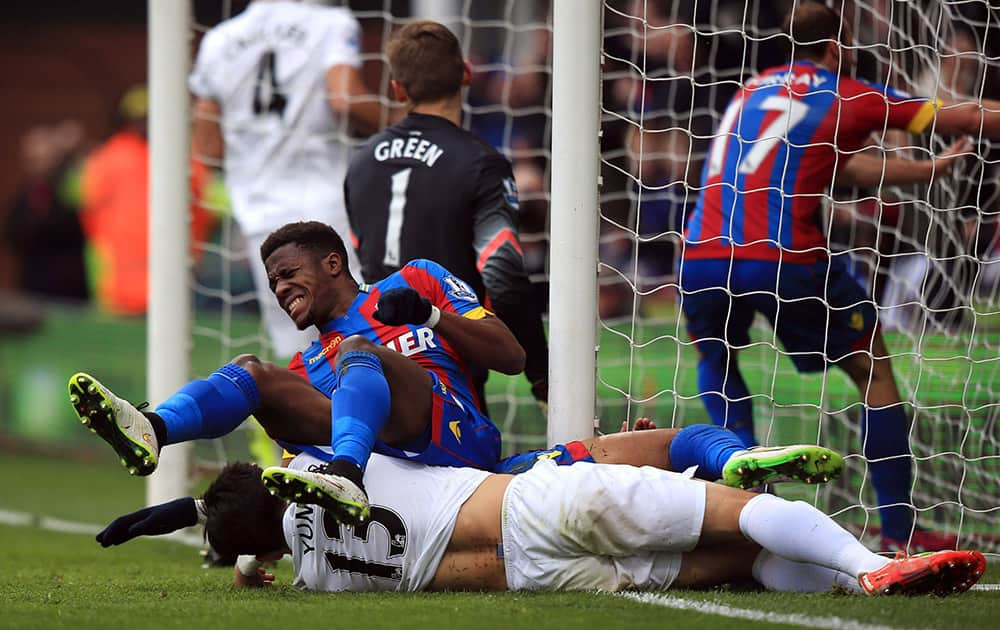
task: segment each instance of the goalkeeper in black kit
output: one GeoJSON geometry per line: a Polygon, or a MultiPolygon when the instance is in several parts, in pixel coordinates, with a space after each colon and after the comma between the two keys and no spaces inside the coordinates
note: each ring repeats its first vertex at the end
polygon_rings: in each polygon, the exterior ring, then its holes
{"type": "MultiPolygon", "coordinates": [[[[526,272],[518,236],[518,197],[510,162],[495,149],[461,127],[462,87],[469,84],[470,70],[462,57],[459,42],[445,26],[431,21],[417,21],[395,32],[387,47],[394,97],[408,106],[409,114],[399,123],[372,137],[352,158],[344,184],[347,211],[364,282],[377,282],[415,258],[434,260],[471,285],[478,298],[506,324],[526,352],[525,374],[539,403],[547,402],[547,345],[539,307],[526,272]]],[[[476,374],[480,396],[487,373],[476,374]]]]}

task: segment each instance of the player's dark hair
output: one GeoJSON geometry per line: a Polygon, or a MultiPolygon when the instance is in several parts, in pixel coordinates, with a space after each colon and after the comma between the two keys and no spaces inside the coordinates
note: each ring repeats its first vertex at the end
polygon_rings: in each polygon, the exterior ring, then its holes
{"type": "Polygon", "coordinates": [[[386,47],[392,78],[405,88],[410,101],[415,104],[435,101],[452,96],[461,89],[464,69],[460,45],[454,34],[442,24],[428,20],[421,20],[406,25],[392,35],[386,47]]]}
{"type": "Polygon", "coordinates": [[[342,238],[332,227],[324,223],[315,221],[288,223],[271,233],[262,244],[260,248],[261,261],[265,261],[277,249],[288,244],[294,244],[301,248],[308,250],[316,254],[317,259],[324,257],[333,251],[339,254],[344,268],[348,268],[348,260],[346,248],[342,238]]]}
{"type": "Polygon", "coordinates": [[[783,31],[790,36],[789,52],[798,60],[816,60],[824,57],[829,41],[839,41],[842,28],[842,19],[837,11],[819,2],[802,2],[786,16],[783,31]]]}
{"type": "Polygon", "coordinates": [[[254,464],[242,462],[227,464],[203,495],[207,517],[205,529],[209,543],[219,554],[226,556],[266,554],[285,547],[287,543],[284,537],[282,519],[286,506],[285,502],[269,493],[261,479],[261,469],[254,464]]]}

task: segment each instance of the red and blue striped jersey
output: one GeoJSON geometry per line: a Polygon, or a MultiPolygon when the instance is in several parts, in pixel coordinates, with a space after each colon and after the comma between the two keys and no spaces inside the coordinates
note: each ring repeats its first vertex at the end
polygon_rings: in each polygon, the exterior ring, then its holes
{"type": "Polygon", "coordinates": [[[867,144],[872,133],[894,128],[921,133],[934,118],[935,102],[921,98],[915,98],[886,86],[843,77],[812,62],[800,62],[771,69],[749,80],[728,105],[713,141],[703,169],[701,195],[686,225],[684,258],[727,258],[811,262],[826,256],[827,242],[820,225],[819,211],[822,198],[832,186],[836,164],[867,144]]]}
{"type": "Polygon", "coordinates": [[[360,335],[374,343],[390,348],[414,360],[428,371],[433,372],[444,385],[463,401],[482,409],[481,402],[468,375],[467,363],[444,338],[436,335],[433,329],[420,325],[389,326],[373,318],[380,295],[387,290],[400,287],[411,287],[441,310],[459,314],[472,319],[479,319],[489,314],[481,305],[471,287],[440,265],[431,261],[419,259],[410,262],[397,272],[376,283],[360,285],[358,294],[345,314],[320,326],[320,338],[290,360],[289,369],[308,379],[315,388],[330,398],[337,384],[334,360],[339,343],[349,336],[360,335]]]}

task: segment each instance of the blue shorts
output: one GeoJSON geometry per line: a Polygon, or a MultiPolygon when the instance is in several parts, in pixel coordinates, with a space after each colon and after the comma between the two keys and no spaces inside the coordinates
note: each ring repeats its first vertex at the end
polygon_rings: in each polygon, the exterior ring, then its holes
{"type": "Polygon", "coordinates": [[[809,264],[778,263],[773,261],[710,259],[683,260],[680,273],[681,303],[689,335],[700,346],[711,339],[723,341],[730,347],[747,346],[750,342],[748,331],[757,312],[767,317],[790,358],[800,372],[818,371],[855,351],[866,348],[876,326],[875,304],[848,271],[841,256],[809,264]]]}
{"type": "Polygon", "coordinates": [[[500,461],[492,472],[506,474],[518,474],[526,471],[533,467],[538,461],[548,459],[553,461],[558,465],[568,465],[580,462],[595,462],[590,452],[582,442],[574,441],[564,444],[557,445],[550,449],[544,449],[529,451],[513,455],[500,461]]]}
{"type": "Polygon", "coordinates": [[[429,372],[432,378],[432,416],[427,432],[412,444],[394,447],[377,441],[373,450],[384,455],[435,466],[473,467],[485,470],[492,470],[500,458],[501,446],[500,430],[471,402],[458,397],[443,384],[435,374],[429,372]]]}

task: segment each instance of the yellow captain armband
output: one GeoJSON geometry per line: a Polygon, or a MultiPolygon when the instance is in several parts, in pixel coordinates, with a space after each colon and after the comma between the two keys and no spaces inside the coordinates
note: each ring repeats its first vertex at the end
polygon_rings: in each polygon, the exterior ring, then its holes
{"type": "Polygon", "coordinates": [[[494,314],[490,311],[481,306],[464,313],[463,316],[466,318],[476,320],[494,316],[494,314]]]}
{"type": "Polygon", "coordinates": [[[940,99],[934,99],[923,103],[918,111],[911,120],[907,126],[906,131],[916,134],[925,131],[932,121],[938,109],[944,104],[940,99]]]}

